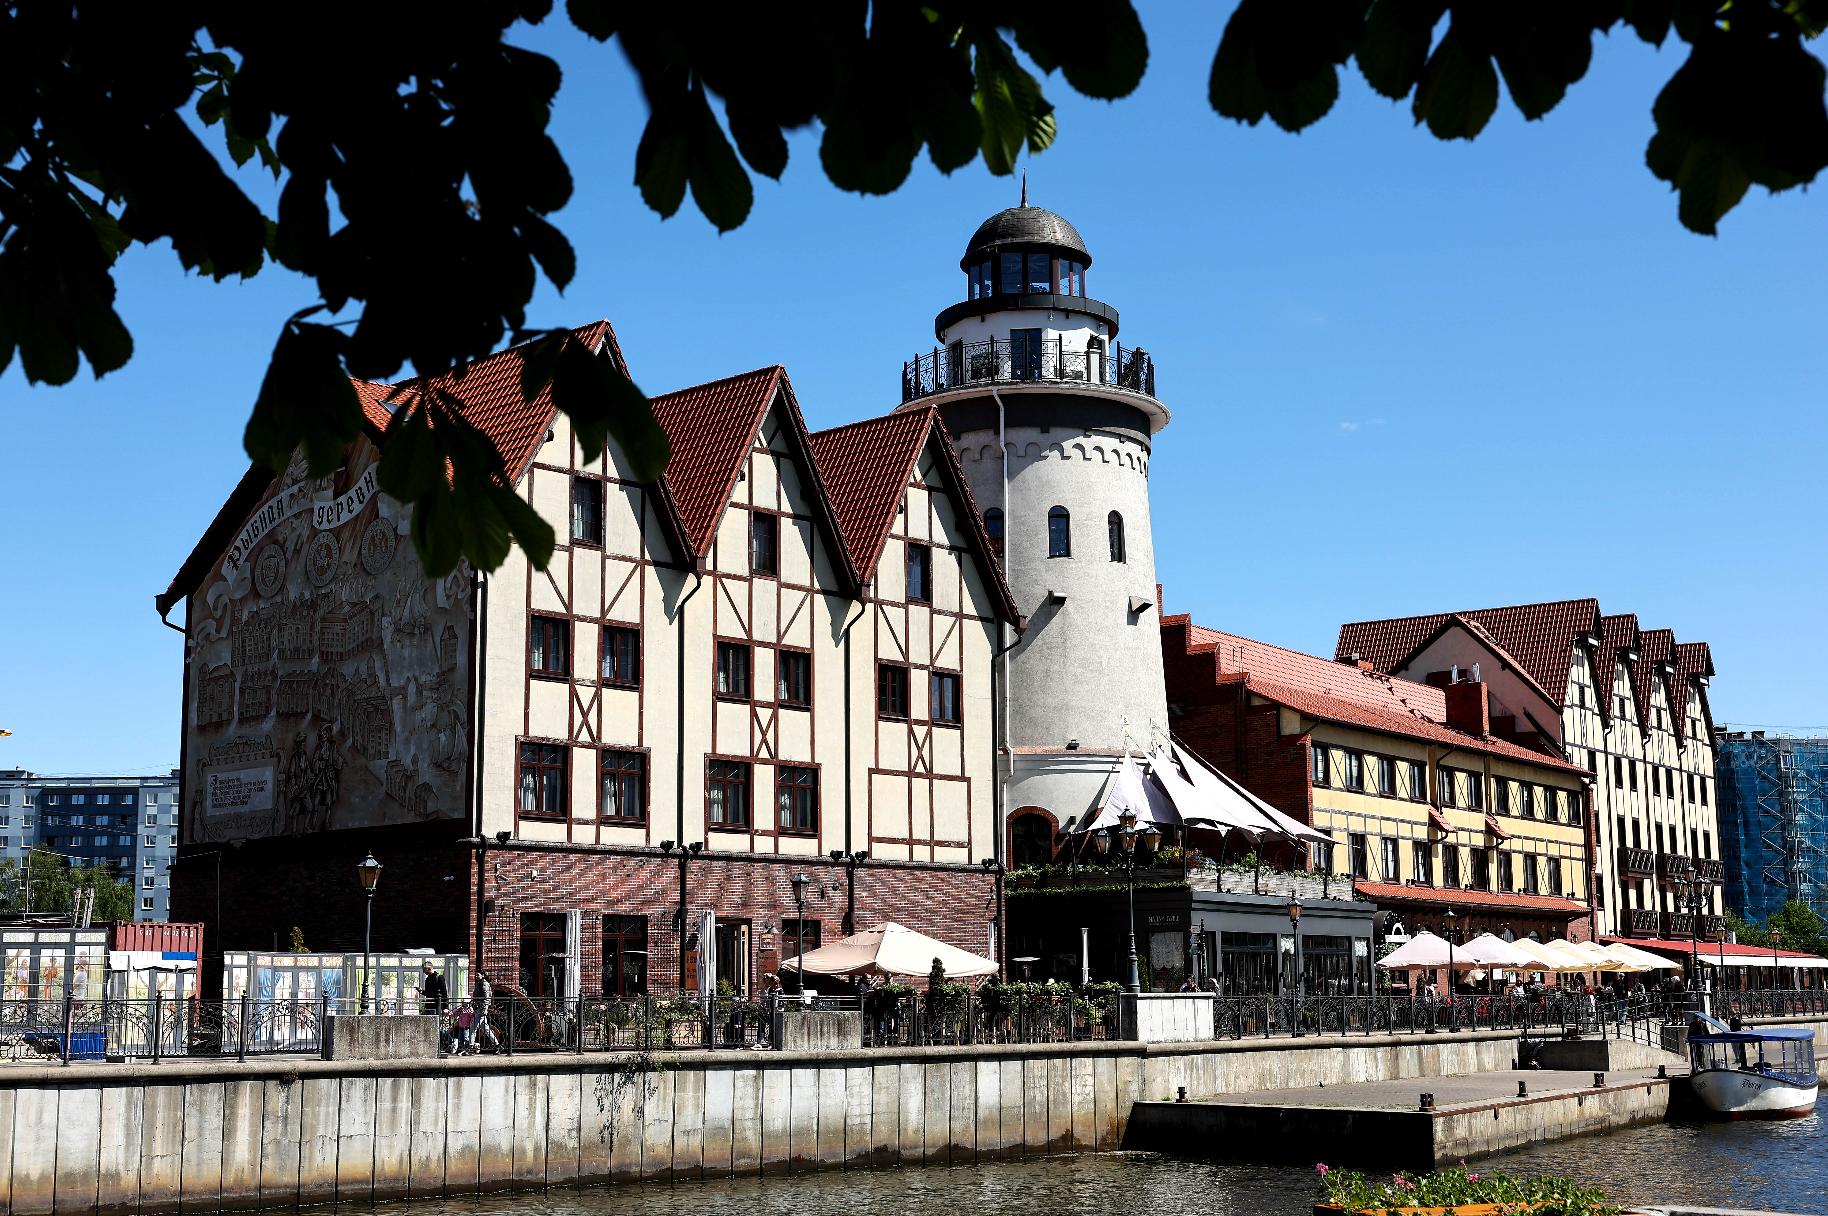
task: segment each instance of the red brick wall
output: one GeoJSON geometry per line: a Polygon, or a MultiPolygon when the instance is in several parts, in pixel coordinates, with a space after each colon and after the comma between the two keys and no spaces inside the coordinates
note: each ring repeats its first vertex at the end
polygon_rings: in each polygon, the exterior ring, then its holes
{"type": "MultiPolygon", "coordinates": [[[[516,982],[521,913],[583,911],[583,985],[587,992],[601,989],[601,917],[609,913],[647,917],[650,988],[676,987],[681,966],[678,925],[679,865],[677,857],[510,846],[487,852],[487,894],[496,902],[486,930],[487,968],[492,980],[516,982]]],[[[817,922],[824,943],[841,937],[849,871],[822,858],[765,860],[703,854],[688,860],[687,937],[695,936],[702,912],[714,910],[721,921],[750,921],[754,976],[777,968],[780,956],[794,953],[793,935],[781,936],[781,922],[797,916],[791,878],[802,871],[808,878],[804,919],[817,922]]],[[[980,955],[988,950],[988,927],[994,916],[994,880],[977,867],[935,867],[871,861],[856,871],[856,928],[870,929],[890,920],[980,955]]]]}
{"type": "MultiPolygon", "coordinates": [[[[328,833],[323,836],[184,848],[172,873],[172,918],[203,922],[210,951],[287,948],[295,925],[312,951],[361,951],[365,900],[355,868],[371,850],[383,866],[374,901],[374,947],[378,952],[429,947],[441,953],[472,954],[477,892],[475,850],[451,840],[449,824],[432,833],[415,826],[328,833]]],[[[496,982],[517,983],[521,913],[582,911],[584,991],[601,989],[601,916],[610,913],[647,917],[650,987],[667,990],[679,983],[680,941],[673,917],[678,907],[679,860],[652,852],[624,853],[518,843],[486,851],[483,897],[494,901],[485,932],[486,968],[496,982]]],[[[819,924],[824,942],[842,936],[848,870],[822,857],[778,860],[705,854],[688,861],[688,929],[695,934],[700,913],[713,909],[722,921],[747,919],[752,923],[753,975],[776,968],[781,952],[793,953],[793,941],[780,939],[781,921],[797,916],[790,878],[798,871],[809,877],[804,917],[819,924]]],[[[870,861],[856,870],[856,926],[869,929],[891,920],[978,954],[986,953],[994,906],[994,880],[977,867],[870,861]]]]}
{"type": "MultiPolygon", "coordinates": [[[[1313,823],[1310,746],[1305,736],[1281,736],[1278,709],[1275,705],[1250,705],[1241,674],[1222,670],[1220,656],[1212,646],[1190,646],[1188,616],[1164,618],[1162,636],[1167,697],[1184,711],[1170,722],[1174,732],[1188,747],[1270,804],[1302,822],[1313,823]]],[[[1265,850],[1265,858],[1287,866],[1294,853],[1289,847],[1270,845],[1265,850]]]]}

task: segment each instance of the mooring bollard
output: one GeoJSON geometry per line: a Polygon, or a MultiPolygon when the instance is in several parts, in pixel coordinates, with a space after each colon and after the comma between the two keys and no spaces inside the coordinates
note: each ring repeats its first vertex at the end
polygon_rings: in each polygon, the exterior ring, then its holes
{"type": "Polygon", "coordinates": [[[1176,1103],[1187,1103],[1189,1100],[1187,1096],[1187,1089],[1184,1085],[1177,1088],[1177,1094],[1176,1103]]]}
{"type": "Polygon", "coordinates": [[[1660,1079],[1668,1079],[1667,1066],[1660,1064],[1658,1067],[1657,1078],[1660,1079]]]}
{"type": "Polygon", "coordinates": [[[1420,1110],[1424,1112],[1429,1112],[1435,1110],[1435,1096],[1431,1093],[1420,1093],[1420,1110]]]}
{"type": "Polygon", "coordinates": [[[1593,1075],[1593,1087],[1598,1088],[1603,1087],[1605,1083],[1603,1072],[1595,1072],[1593,1075]]]}
{"type": "Polygon", "coordinates": [[[1518,1098],[1528,1097],[1527,1081],[1520,1080],[1518,1083],[1518,1098]]]}

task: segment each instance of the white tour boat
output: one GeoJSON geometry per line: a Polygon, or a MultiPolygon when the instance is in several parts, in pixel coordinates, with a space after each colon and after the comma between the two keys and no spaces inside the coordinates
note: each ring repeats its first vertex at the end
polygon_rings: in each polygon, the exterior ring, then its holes
{"type": "Polygon", "coordinates": [[[1813,1113],[1819,1089],[1813,1030],[1802,1027],[1772,1027],[1760,1030],[1731,1031],[1710,1019],[1697,1019],[1692,1024],[1688,1040],[1691,1062],[1690,1083],[1699,1100],[1712,1111],[1732,1119],[1766,1119],[1800,1117],[1813,1113]]]}

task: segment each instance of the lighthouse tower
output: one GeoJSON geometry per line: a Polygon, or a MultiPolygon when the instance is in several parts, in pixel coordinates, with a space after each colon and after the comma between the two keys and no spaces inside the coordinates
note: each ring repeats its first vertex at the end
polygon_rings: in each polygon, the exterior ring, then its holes
{"type": "Polygon", "coordinates": [[[901,409],[937,404],[1028,627],[1002,659],[998,692],[1007,863],[1016,866],[1045,861],[1069,818],[1094,812],[1124,752],[1166,741],[1167,721],[1147,475],[1155,436],[1169,422],[1169,411],[1156,399],[1153,363],[1146,351],[1121,341],[1118,310],[1092,296],[1088,282],[1092,258],[1074,225],[1055,213],[1028,205],[1024,187],[1022,205],[993,214],[973,235],[960,263],[966,279],[964,298],[937,314],[934,348],[904,365],[901,409]]]}

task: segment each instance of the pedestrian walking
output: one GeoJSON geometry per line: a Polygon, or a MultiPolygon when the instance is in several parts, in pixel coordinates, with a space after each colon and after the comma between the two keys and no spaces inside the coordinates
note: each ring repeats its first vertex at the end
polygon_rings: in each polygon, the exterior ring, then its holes
{"type": "Polygon", "coordinates": [[[435,970],[433,964],[429,961],[423,964],[423,977],[420,987],[422,1014],[441,1014],[445,1012],[448,1001],[448,992],[445,978],[435,970]]]}

